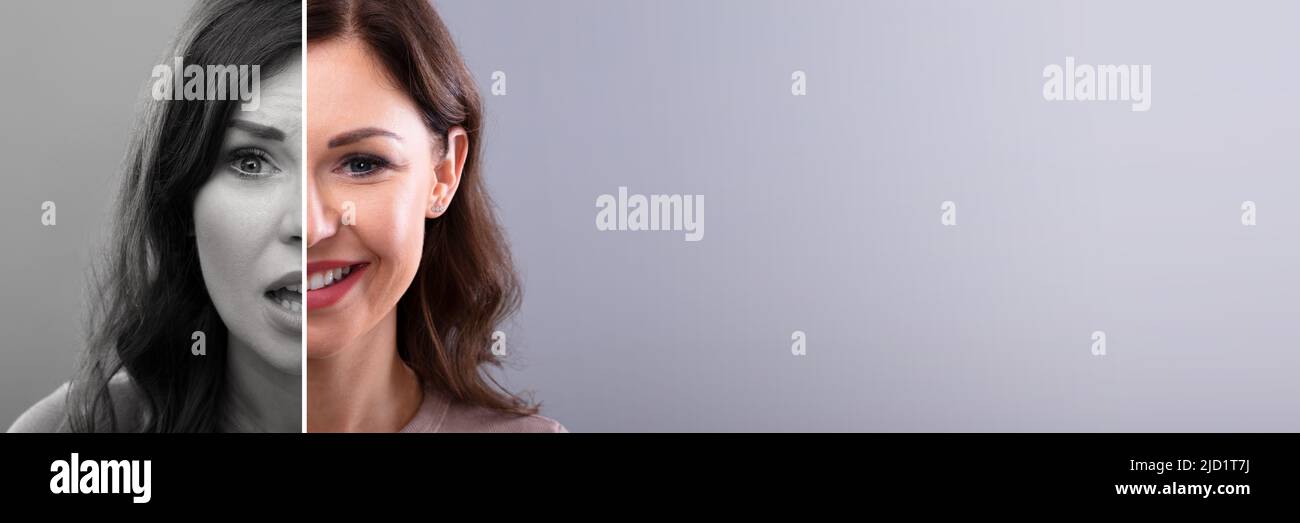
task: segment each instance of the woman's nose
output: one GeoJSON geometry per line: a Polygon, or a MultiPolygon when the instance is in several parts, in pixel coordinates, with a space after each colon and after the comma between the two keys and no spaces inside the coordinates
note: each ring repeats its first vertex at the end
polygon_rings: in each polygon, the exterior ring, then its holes
{"type": "Polygon", "coordinates": [[[324,198],[314,178],[310,174],[307,178],[307,247],[309,248],[321,241],[332,236],[336,233],[338,225],[338,213],[324,198]]]}

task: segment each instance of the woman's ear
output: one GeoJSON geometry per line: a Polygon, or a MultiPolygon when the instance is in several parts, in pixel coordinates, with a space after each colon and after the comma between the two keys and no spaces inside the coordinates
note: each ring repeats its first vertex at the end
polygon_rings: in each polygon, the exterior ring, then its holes
{"type": "Polygon", "coordinates": [[[450,205],[459,184],[469,149],[469,139],[466,131],[460,127],[453,127],[447,131],[444,153],[435,166],[435,179],[430,191],[429,204],[426,208],[426,218],[436,218],[442,215],[450,205]]]}

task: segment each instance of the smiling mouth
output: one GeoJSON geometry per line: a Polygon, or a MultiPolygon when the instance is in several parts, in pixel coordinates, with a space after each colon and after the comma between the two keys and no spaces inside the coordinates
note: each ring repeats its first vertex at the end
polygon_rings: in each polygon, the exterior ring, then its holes
{"type": "Polygon", "coordinates": [[[296,313],[300,311],[302,307],[302,295],[299,284],[294,284],[266,291],[264,296],[286,310],[296,313]]]}
{"type": "Polygon", "coordinates": [[[365,263],[340,267],[312,273],[308,276],[308,291],[314,291],[329,287],[338,283],[348,278],[354,270],[365,266],[365,263]]]}

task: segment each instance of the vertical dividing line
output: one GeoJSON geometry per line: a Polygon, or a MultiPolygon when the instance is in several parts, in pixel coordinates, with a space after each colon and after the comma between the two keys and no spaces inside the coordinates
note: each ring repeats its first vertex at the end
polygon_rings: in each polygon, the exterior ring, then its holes
{"type": "Polygon", "coordinates": [[[306,194],[308,164],[307,151],[307,65],[306,19],[307,9],[306,0],[302,0],[300,20],[301,87],[302,102],[301,106],[300,159],[301,178],[300,191],[300,224],[303,229],[300,233],[302,278],[300,285],[303,306],[301,310],[302,317],[301,346],[301,374],[300,378],[301,432],[306,433],[307,426],[307,310],[305,297],[307,290],[306,280],[307,276],[305,264],[307,255],[306,236],[307,219],[306,210],[307,205],[306,194]]]}

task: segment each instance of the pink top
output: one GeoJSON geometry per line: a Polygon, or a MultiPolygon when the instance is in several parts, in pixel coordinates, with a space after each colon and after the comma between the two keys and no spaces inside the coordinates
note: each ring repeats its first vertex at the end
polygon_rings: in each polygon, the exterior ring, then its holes
{"type": "Polygon", "coordinates": [[[557,421],[540,415],[514,416],[482,407],[473,407],[455,402],[450,402],[442,395],[427,391],[423,401],[414,418],[398,432],[405,433],[450,433],[467,432],[490,433],[568,433],[567,429],[557,421]]]}
{"type": "MultiPolygon", "coordinates": [[[[459,403],[451,404],[442,395],[427,393],[415,417],[399,432],[420,433],[480,432],[498,433],[568,432],[564,426],[552,419],[537,415],[527,416],[514,416],[480,407],[470,407],[459,403]]],[[[64,404],[69,385],[65,383],[56,391],[40,401],[26,412],[9,428],[9,432],[66,432],[70,431],[64,404]]],[[[119,374],[110,381],[110,388],[115,392],[112,396],[119,426],[116,431],[131,432],[137,430],[142,421],[139,416],[143,408],[124,374],[119,374]]]]}
{"type": "MultiPolygon", "coordinates": [[[[514,416],[480,407],[470,407],[457,403],[453,405],[437,394],[425,393],[424,402],[420,402],[420,409],[401,432],[569,432],[562,424],[544,416],[514,416]]],[[[57,390],[28,410],[9,428],[9,432],[69,432],[68,416],[64,408],[64,398],[68,397],[68,384],[64,384],[57,390]]],[[[139,399],[129,388],[125,375],[113,376],[109,384],[113,391],[113,407],[117,412],[118,432],[135,432],[141,422],[138,415],[142,408],[139,404],[139,399]]]]}

